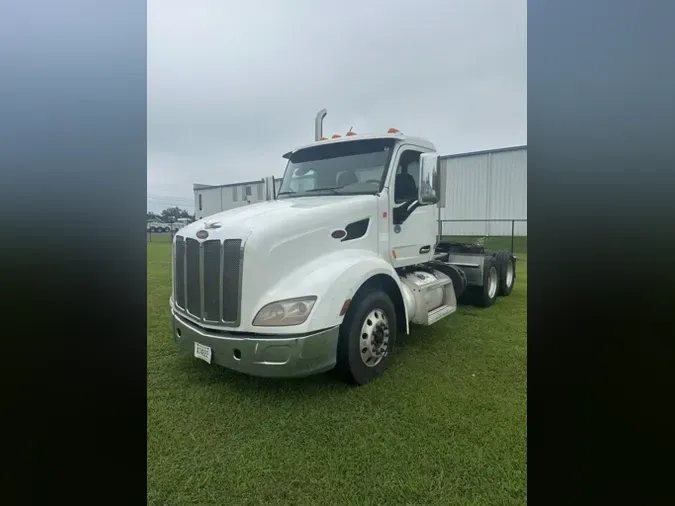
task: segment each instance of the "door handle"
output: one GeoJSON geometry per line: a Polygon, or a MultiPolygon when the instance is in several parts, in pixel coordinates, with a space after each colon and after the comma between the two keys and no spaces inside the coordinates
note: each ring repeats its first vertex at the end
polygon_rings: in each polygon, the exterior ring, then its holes
{"type": "Polygon", "coordinates": [[[431,246],[430,245],[426,245],[422,247],[421,247],[419,251],[419,254],[425,254],[430,252],[431,248],[431,246]]]}

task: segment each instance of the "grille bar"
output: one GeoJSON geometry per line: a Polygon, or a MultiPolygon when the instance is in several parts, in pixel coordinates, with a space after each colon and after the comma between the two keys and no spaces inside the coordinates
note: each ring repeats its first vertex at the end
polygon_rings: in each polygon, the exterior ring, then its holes
{"type": "Polygon", "coordinates": [[[229,239],[224,241],[223,245],[222,294],[222,319],[224,322],[237,324],[238,322],[241,286],[241,271],[243,255],[241,247],[242,241],[237,239],[229,239]]]}
{"type": "Polygon", "coordinates": [[[201,318],[202,312],[201,282],[202,278],[201,269],[201,249],[199,241],[189,238],[186,241],[186,275],[187,309],[189,313],[196,317],[201,318]]]}
{"type": "Polygon", "coordinates": [[[221,320],[220,311],[220,283],[221,261],[221,245],[220,241],[215,240],[205,241],[202,245],[202,256],[204,304],[204,308],[203,317],[205,321],[218,322],[221,320]]]}
{"type": "Polygon", "coordinates": [[[177,236],[175,244],[174,273],[174,286],[175,290],[174,299],[177,306],[185,310],[186,289],[185,286],[185,242],[183,237],[177,236]]]}
{"type": "Polygon", "coordinates": [[[243,253],[242,239],[210,240],[202,242],[195,239],[176,236],[174,251],[174,300],[177,308],[195,320],[228,327],[238,326],[240,322],[240,304],[242,281],[243,253]]]}

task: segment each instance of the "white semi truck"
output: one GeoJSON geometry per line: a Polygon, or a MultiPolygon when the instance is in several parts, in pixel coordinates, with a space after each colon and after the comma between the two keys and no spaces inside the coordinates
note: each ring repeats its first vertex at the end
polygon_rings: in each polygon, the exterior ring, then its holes
{"type": "Polygon", "coordinates": [[[510,295],[515,280],[516,258],[508,251],[489,252],[476,245],[442,242],[438,222],[439,210],[444,204],[445,182],[433,144],[424,139],[406,136],[394,128],[381,135],[321,136],[325,109],[316,118],[315,142],[284,154],[288,163],[278,195],[267,187],[268,201],[229,210],[189,224],[176,234],[173,245],[173,279],[170,303],[174,343],[200,359],[251,375],[267,377],[301,377],[337,368],[349,381],[362,385],[382,374],[390,364],[397,337],[410,332],[410,324],[431,325],[455,312],[459,300],[490,307],[499,295],[510,295]]]}

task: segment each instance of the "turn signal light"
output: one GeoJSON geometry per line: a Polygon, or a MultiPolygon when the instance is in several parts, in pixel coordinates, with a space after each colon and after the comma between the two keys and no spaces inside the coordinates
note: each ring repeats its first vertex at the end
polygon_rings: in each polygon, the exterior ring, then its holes
{"type": "Polygon", "coordinates": [[[347,299],[344,303],[342,307],[340,312],[340,316],[344,316],[346,313],[349,307],[351,300],[352,299],[347,299]]]}

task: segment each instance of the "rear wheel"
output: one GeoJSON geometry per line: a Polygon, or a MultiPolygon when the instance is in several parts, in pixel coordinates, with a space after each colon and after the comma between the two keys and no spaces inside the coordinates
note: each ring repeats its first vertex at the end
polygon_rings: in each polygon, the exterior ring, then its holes
{"type": "Polygon", "coordinates": [[[499,271],[499,287],[498,294],[501,296],[506,296],[510,295],[514,287],[516,270],[515,265],[515,258],[511,252],[507,251],[500,251],[496,253],[495,258],[499,271]]]}
{"type": "Polygon", "coordinates": [[[340,329],[340,336],[338,346],[337,368],[348,381],[360,385],[364,385],[382,374],[390,364],[395,342],[397,329],[395,309],[391,300],[387,294],[379,290],[371,290],[358,295],[352,302],[340,329]]]}
{"type": "Polygon", "coordinates": [[[471,286],[469,292],[470,299],[473,304],[480,307],[491,307],[495,302],[497,297],[499,282],[499,274],[497,266],[493,257],[484,257],[483,280],[482,286],[471,286]]]}
{"type": "Polygon", "coordinates": [[[156,233],[157,231],[156,227],[150,227],[149,231],[152,233],[156,233]]]}

